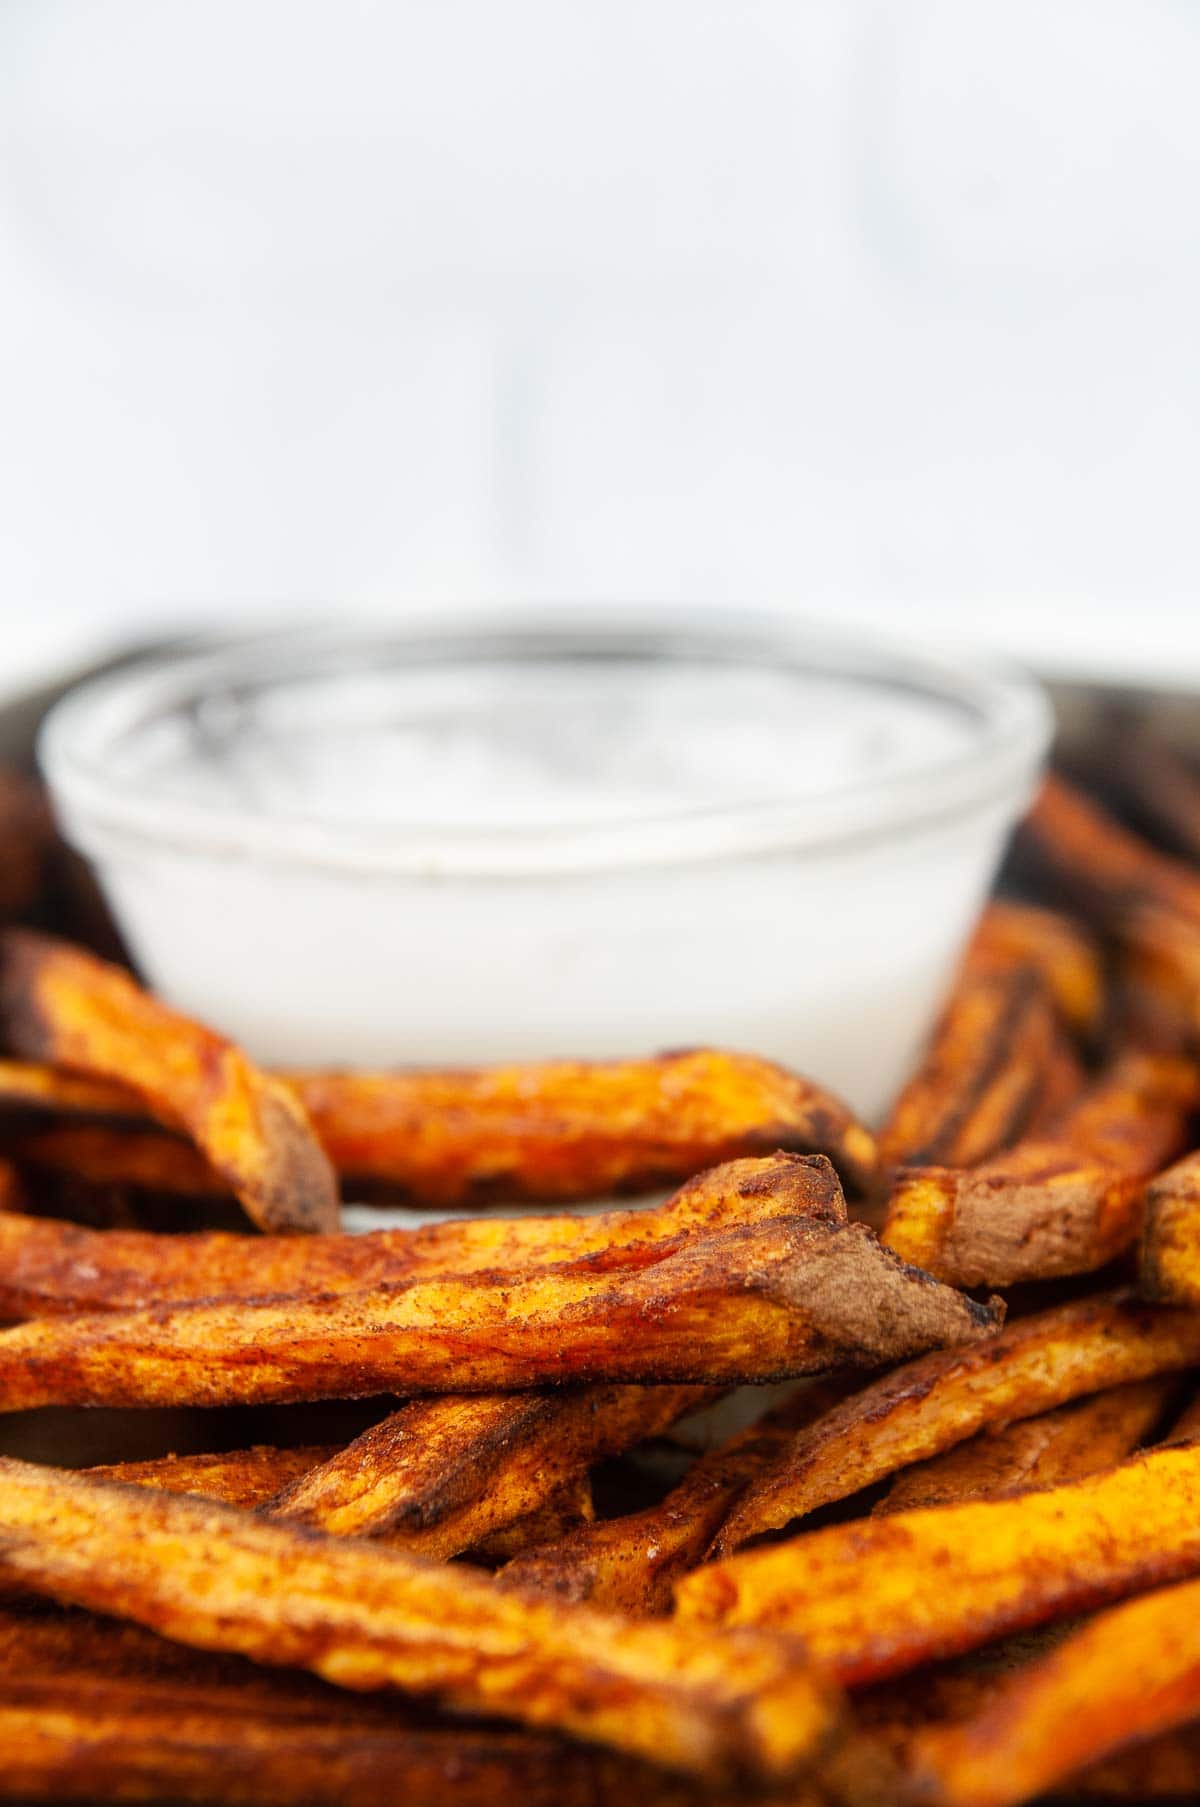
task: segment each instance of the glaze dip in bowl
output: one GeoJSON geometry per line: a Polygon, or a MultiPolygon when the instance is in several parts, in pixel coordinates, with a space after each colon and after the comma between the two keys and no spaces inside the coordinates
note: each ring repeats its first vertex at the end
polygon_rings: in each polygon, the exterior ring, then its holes
{"type": "Polygon", "coordinates": [[[1048,708],[1029,681],[927,656],[880,650],[763,618],[614,610],[507,621],[458,617],[426,626],[309,627],[146,660],[81,684],[52,709],[39,750],[65,834],[93,863],[142,972],[167,999],[217,1025],[270,1064],[468,1064],[522,1058],[622,1056],[709,1042],[754,1051],[811,1073],[870,1116],[882,1110],[911,1061],[1015,819],[1029,798],[1049,740],[1048,708]]]}

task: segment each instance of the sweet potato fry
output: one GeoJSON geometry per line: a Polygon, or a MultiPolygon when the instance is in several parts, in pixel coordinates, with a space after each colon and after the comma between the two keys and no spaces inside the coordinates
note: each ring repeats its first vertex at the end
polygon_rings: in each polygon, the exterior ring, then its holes
{"type": "Polygon", "coordinates": [[[1146,1191],[1140,1271],[1140,1288],[1146,1297],[1170,1303],[1193,1305],[1200,1302],[1200,1151],[1193,1152],[1159,1175],[1146,1191]]]}
{"type": "Polygon", "coordinates": [[[643,1511],[581,1527],[562,1540],[534,1548],[499,1573],[499,1583],[639,1617],[654,1616],[670,1610],[674,1581],[701,1560],[733,1499],[794,1436],[797,1429],[821,1416],[846,1389],[834,1382],[819,1382],[805,1387],[743,1432],[697,1459],[682,1481],[658,1504],[643,1511]]]}
{"type": "Polygon", "coordinates": [[[1106,776],[1116,781],[1124,803],[1153,836],[1160,837],[1172,851],[1193,864],[1200,863],[1200,776],[1170,742],[1143,723],[1123,734],[1105,766],[1106,776]]]}
{"type": "Polygon", "coordinates": [[[1134,1052],[1120,1056],[1046,1136],[1026,1141],[967,1172],[938,1168],[903,1171],[890,1198],[882,1239],[905,1259],[950,1282],[962,1285],[998,1285],[1097,1270],[1126,1249],[1138,1235],[1145,1184],[1183,1145],[1190,1116],[1200,1098],[1200,1070],[1188,1059],[1134,1052]]]}
{"type": "Polygon", "coordinates": [[[1099,805],[1060,777],[1048,778],[1020,830],[1021,845],[1036,864],[1084,914],[1118,937],[1130,911],[1146,906],[1200,924],[1200,876],[1186,865],[1160,853],[1139,836],[1124,828],[1099,805]]]}
{"type": "Polygon", "coordinates": [[[137,1312],[40,1319],[0,1332],[0,1410],[51,1404],[257,1404],[366,1395],[503,1391],[552,1384],[625,1381],[720,1385],[781,1379],[840,1365],[871,1364],[992,1332],[1003,1314],[997,1305],[981,1306],[897,1261],[864,1226],[813,1218],[785,1218],[697,1237],[651,1266],[611,1270],[579,1264],[524,1273],[424,1279],[352,1293],[160,1307],[137,1312]]]}
{"type": "Polygon", "coordinates": [[[913,1463],[930,1458],[989,1427],[1049,1411],[1087,1394],[1186,1369],[1200,1361],[1200,1315],[1144,1306],[1126,1293],[1089,1298],[1014,1322],[985,1345],[935,1352],[873,1382],[795,1437],[776,1463],[745,1490],[713,1543],[723,1555],[761,1532],[778,1529],[824,1504],[847,1497],[913,1463]]]}
{"type": "Polygon", "coordinates": [[[1055,1040],[1055,1022],[1050,998],[1038,972],[1030,967],[980,971],[968,961],[936,1026],[924,1060],[899,1097],[879,1138],[880,1162],[885,1170],[912,1163],[935,1163],[951,1167],[971,1167],[1014,1141],[1028,1121],[1049,1068],[1055,1040]]]}
{"type": "Polygon", "coordinates": [[[682,1618],[728,1627],[748,1625],[798,1634],[813,1657],[846,1684],[871,1681],[965,1651],[996,1637],[1194,1573],[1200,1565],[1200,1445],[1183,1443],[1142,1452],[1115,1468],[1059,1487],[852,1522],[737,1556],[686,1576],[676,1587],[677,1611],[682,1618]]]}
{"type": "Polygon", "coordinates": [[[1005,971],[1028,965],[1040,973],[1066,1026],[1085,1040],[1097,1030],[1105,1009],[1105,980],[1099,946],[1075,919],[1041,906],[1001,898],[991,900],[982,913],[968,950],[967,963],[977,972],[989,967],[1005,971]]]}
{"type": "Polygon", "coordinates": [[[102,1078],[115,1078],[142,1094],[187,1131],[260,1227],[280,1231],[331,1231],[339,1224],[335,1175],[293,1091],[256,1069],[238,1048],[148,996],[126,972],[67,944],[23,930],[7,930],[0,945],[0,1028],[8,1045],[28,1059],[51,1061],[102,1078]]]}
{"type": "Polygon", "coordinates": [[[495,1801],[518,1798],[537,1807],[604,1807],[628,1800],[631,1791],[654,1807],[718,1807],[721,1798],[683,1777],[553,1736],[509,1728],[470,1726],[390,1697],[354,1696],[306,1675],[262,1670],[243,1658],[189,1650],[140,1629],[78,1613],[0,1612],[0,1798],[27,1800],[134,1800],[209,1803],[211,1807],[385,1807],[494,1807],[495,1801]]]}
{"type": "Polygon", "coordinates": [[[1200,930],[1192,920],[1160,908],[1141,905],[1128,909],[1122,921],[1117,967],[1117,998],[1122,1014],[1119,1024],[1122,1034],[1155,1051],[1195,1053],[1200,1041],[1200,930]]]}
{"type": "Polygon", "coordinates": [[[52,819],[40,786],[22,773],[7,768],[0,770],[0,848],[4,857],[0,860],[0,916],[7,920],[19,915],[36,903],[54,837],[52,819]]]}
{"type": "Polygon", "coordinates": [[[845,1222],[845,1206],[834,1172],[824,1157],[776,1156],[728,1163],[688,1181],[664,1206],[581,1216],[504,1218],[493,1214],[415,1229],[306,1239],[210,1233],[160,1235],[124,1230],[95,1231],[57,1221],[0,1213],[0,1315],[13,1318],[81,1311],[120,1310],[187,1300],[344,1291],[421,1276],[464,1275],[490,1270],[515,1274],[564,1262],[586,1263],[594,1272],[652,1264],[699,1232],[764,1222],[776,1217],[810,1217],[834,1224],[845,1222]]]}
{"type": "Polygon", "coordinates": [[[101,1124],[75,1123],[16,1135],[7,1141],[8,1154],[24,1167],[69,1176],[96,1187],[127,1186],[139,1190],[175,1194],[185,1198],[208,1198],[226,1196],[229,1188],[197,1148],[182,1140],[154,1129],[120,1128],[101,1124]]]}
{"type": "Polygon", "coordinates": [[[1060,1794],[1078,1800],[1117,1800],[1141,1804],[1154,1801],[1193,1802],[1200,1794],[1200,1725],[1194,1722],[1165,1732],[1089,1766],[1065,1782],[1060,1794]]]}
{"type": "Polygon", "coordinates": [[[561,1539],[595,1522],[595,1507],[590,1477],[584,1473],[565,1483],[533,1511],[492,1533],[471,1548],[469,1554],[472,1560],[496,1567],[515,1561],[533,1550],[561,1539]]]}
{"type": "Polygon", "coordinates": [[[1171,1379],[1159,1378],[1100,1393],[1047,1413],[982,1433],[935,1458],[902,1471],[874,1510],[878,1516],[1011,1492],[1050,1488],[1115,1465],[1147,1438],[1161,1420],[1173,1390],[1171,1379]]]}
{"type": "Polygon", "coordinates": [[[271,1517],[322,1529],[336,1535],[387,1536],[393,1546],[441,1559],[474,1547],[536,1509],[595,1462],[665,1430],[675,1419],[712,1398],[705,1388],[681,1387],[602,1387],[543,1394],[465,1396],[412,1401],[282,1489],[267,1509],[271,1517]]]}
{"type": "Polygon", "coordinates": [[[248,1509],[268,1503],[283,1489],[337,1452],[330,1446],[299,1446],[291,1449],[262,1445],[220,1454],[174,1455],[142,1461],[94,1466],[82,1472],[92,1479],[121,1482],[173,1493],[184,1493],[248,1509]]]}
{"type": "Polygon", "coordinates": [[[874,1174],[875,1140],[839,1100],[807,1080],[752,1056],[702,1049],[640,1061],[597,1063],[560,1062],[462,1071],[395,1073],[305,1073],[288,1075],[339,1172],[403,1186],[421,1199],[448,1205],[480,1196],[495,1199],[569,1200],[661,1187],[725,1160],[779,1151],[827,1154],[846,1182],[862,1190],[874,1174]]]}
{"type": "Polygon", "coordinates": [[[1096,1616],[1047,1655],[1001,1684],[977,1714],[946,1727],[932,1726],[915,1738],[912,1757],[914,1792],[922,1799],[949,1807],[1008,1807],[1056,1788],[1089,1764],[1200,1716],[1200,1581],[1159,1590],[1096,1616]]]}
{"type": "MultiPolygon", "coordinates": [[[[563,1062],[457,1071],[287,1073],[275,1076],[295,1093],[338,1169],[352,1178],[379,1182],[436,1205],[525,1199],[549,1202],[656,1189],[729,1159],[781,1150],[827,1154],[848,1182],[863,1190],[875,1170],[875,1141],[839,1101],[811,1082],[761,1059],[714,1050],[699,1050],[640,1061],[585,1063],[563,1062]]],[[[173,1129],[175,1116],[122,1086],[31,1062],[0,1061],[0,1103],[100,1118],[145,1119],[148,1110],[173,1129]]],[[[120,1142],[105,1147],[106,1178],[125,1178],[119,1168],[120,1142]]],[[[102,1142],[79,1146],[97,1159],[102,1142]]],[[[195,1185],[181,1165],[181,1191],[195,1185]]]]}
{"type": "Polygon", "coordinates": [[[1055,1041],[1024,1132],[1029,1138],[1041,1138],[1050,1132],[1061,1116],[1076,1104],[1085,1090],[1088,1078],[1082,1062],[1065,1036],[1060,1034],[1055,1041]]]}
{"type": "Polygon", "coordinates": [[[264,1522],[228,1507],[4,1460],[0,1462],[0,1576],[41,1594],[144,1624],[186,1644],[239,1652],[265,1664],[303,1667],[358,1691],[392,1687],[464,1710],[548,1726],[714,1780],[785,1778],[813,1762],[834,1731],[838,1703],[789,1641],[746,1637],[694,1639],[667,1623],[639,1625],[507,1593],[461,1566],[429,1564],[389,1550],[264,1522]]]}

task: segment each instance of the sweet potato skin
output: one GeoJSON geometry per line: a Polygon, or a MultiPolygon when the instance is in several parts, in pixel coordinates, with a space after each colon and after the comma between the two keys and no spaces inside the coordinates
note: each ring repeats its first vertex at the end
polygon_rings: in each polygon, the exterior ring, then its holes
{"type": "Polygon", "coordinates": [[[1140,1289],[1145,1297],[1168,1303],[1191,1306],[1200,1303],[1200,1152],[1192,1152],[1157,1177],[1146,1190],[1143,1232],[1140,1254],[1140,1289]]]}
{"type": "Polygon", "coordinates": [[[0,1406],[12,1410],[40,1404],[198,1404],[277,1403],[319,1398],[505,1391],[547,1385],[624,1381],[719,1385],[786,1378],[844,1364],[873,1364],[917,1350],[990,1334],[1001,1320],[1000,1307],[979,1305],[897,1261],[862,1225],[790,1217],[701,1236],[644,1269],[593,1272],[580,1263],[512,1277],[492,1273],[379,1286],[364,1292],[259,1301],[238,1300],[34,1321],[0,1332],[0,1406]]]}
{"type": "Polygon", "coordinates": [[[303,1239],[287,1236],[250,1238],[221,1232],[165,1235],[119,1230],[94,1231],[58,1221],[0,1214],[0,1314],[12,1318],[137,1308],[191,1300],[350,1291],[410,1278],[498,1271],[516,1273],[564,1262],[586,1263],[595,1271],[649,1264],[701,1231],[786,1217],[810,1217],[831,1223],[845,1222],[845,1204],[833,1169],[823,1157],[776,1156],[731,1162],[689,1180],[664,1206],[582,1216],[504,1218],[492,1214],[420,1228],[303,1239]]]}
{"type": "Polygon", "coordinates": [[[1200,1445],[1173,1445],[1140,1454],[1113,1469],[1054,1489],[880,1517],[831,1529],[738,1556],[684,1578],[676,1590],[677,1609],[686,1618],[727,1626],[748,1625],[797,1633],[812,1656],[845,1684],[862,1684],[968,1650],[990,1639],[1196,1572],[1200,1557],[1200,1445]]]}
{"type": "Polygon", "coordinates": [[[1194,1581],[1157,1591],[1098,1615],[1049,1653],[1000,1685],[977,1713],[949,1726],[933,1726],[917,1734],[912,1750],[910,1786],[915,1797],[951,1807],[1009,1807],[1050,1790],[1118,1750],[1182,1725],[1200,1715],[1200,1584],[1194,1581]]]}
{"type": "Polygon", "coordinates": [[[985,1345],[933,1352],[871,1383],[794,1438],[782,1457],[738,1498],[713,1545],[722,1556],[762,1532],[777,1529],[827,1503],[844,1498],[913,1463],[926,1460],[991,1426],[1049,1411],[1083,1395],[1185,1369],[1200,1361],[1200,1316],[1145,1305],[1126,1292],[1093,1297],[1014,1322],[985,1345]]]}
{"type": "Polygon", "coordinates": [[[387,1536],[392,1546],[442,1560],[471,1548],[536,1510],[593,1463],[663,1431],[678,1417],[713,1398],[709,1390],[691,1387],[603,1387],[544,1394],[466,1396],[412,1401],[318,1465],[310,1465],[268,1505],[271,1517],[324,1530],[334,1535],[387,1536]]]}
{"type": "Polygon", "coordinates": [[[1182,1147],[1189,1119],[1200,1097],[1200,1073],[1190,1059],[1131,1052],[1117,1061],[1044,1137],[1024,1142],[967,1173],[943,1168],[902,1172],[890,1199],[882,1239],[905,1258],[950,1282],[966,1286],[997,1285],[1092,1271],[1106,1265],[1138,1238],[1145,1182],[1182,1147]]]}
{"type": "Polygon", "coordinates": [[[984,1432],[934,1458],[902,1471],[873,1512],[882,1515],[986,1497],[1002,1492],[1023,1491],[1060,1485],[1119,1463],[1159,1425],[1174,1388],[1171,1380],[1157,1379],[1113,1389],[1043,1414],[984,1432]]]}
{"type": "Polygon", "coordinates": [[[9,929],[0,941],[0,1024],[7,1044],[28,1059],[50,1061],[134,1088],[185,1129],[261,1228],[283,1231],[332,1231],[339,1225],[338,1193],[334,1172],[293,1092],[256,1068],[239,1049],[214,1032],[184,1018],[145,993],[126,972],[65,943],[25,930],[9,929]]]}
{"type": "Polygon", "coordinates": [[[393,1551],[285,1527],[192,1497],[118,1486],[5,1459],[0,1462],[0,1576],[53,1598],[124,1617],[196,1647],[235,1651],[267,1664],[306,1668],[354,1691],[392,1687],[477,1714],[488,1713],[558,1729],[713,1780],[785,1778],[811,1762],[834,1731],[838,1701],[789,1642],[757,1638],[708,1639],[701,1648],[669,1625],[636,1625],[507,1593],[462,1567],[429,1564],[393,1551]]]}

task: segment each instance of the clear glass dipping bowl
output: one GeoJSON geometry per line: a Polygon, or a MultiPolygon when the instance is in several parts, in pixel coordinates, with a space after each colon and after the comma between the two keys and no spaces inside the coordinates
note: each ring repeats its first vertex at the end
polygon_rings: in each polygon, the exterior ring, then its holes
{"type": "Polygon", "coordinates": [[[1048,744],[1051,718],[1039,689],[1024,679],[925,654],[887,651],[765,618],[609,610],[506,621],[460,616],[421,626],[341,625],[299,629],[151,659],[83,683],[55,706],[43,726],[39,752],[66,835],[91,859],[139,964],[157,990],[275,1064],[460,1064],[524,1058],[619,1056],[710,1042],[756,1051],[814,1074],[872,1117],[882,1111],[912,1059],[1015,819],[1029,798],[1048,744]]]}

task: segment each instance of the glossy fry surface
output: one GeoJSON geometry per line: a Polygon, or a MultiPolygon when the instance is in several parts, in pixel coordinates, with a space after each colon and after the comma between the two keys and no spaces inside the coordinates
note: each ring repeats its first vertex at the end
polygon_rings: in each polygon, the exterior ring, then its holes
{"type": "Polygon", "coordinates": [[[851,1522],[739,1555],[686,1576],[676,1588],[677,1611],[685,1619],[728,1627],[750,1625],[797,1634],[814,1659],[846,1683],[861,1684],[965,1651],[994,1638],[1195,1572],[1200,1565],[1200,1445],[1175,1445],[1144,1452],[1105,1472],[1051,1489],[851,1522]]]}
{"type": "Polygon", "coordinates": [[[846,1209],[836,1177],[825,1158],[778,1155],[729,1163],[689,1180],[665,1205],[586,1215],[507,1218],[493,1214],[428,1226],[306,1239],[214,1233],[162,1234],[117,1230],[95,1231],[55,1220],[0,1214],[0,1314],[12,1317],[52,1315],[72,1311],[127,1310],[171,1301],[349,1291],[419,1276],[464,1275],[492,1270],[514,1273],[561,1262],[587,1262],[595,1271],[647,1264],[699,1231],[804,1215],[843,1223],[846,1209]]]}
{"type": "Polygon", "coordinates": [[[932,1726],[916,1737],[912,1754],[912,1783],[920,1799],[947,1807],[1011,1807],[1064,1783],[1087,1764],[1200,1716],[1200,1583],[1192,1582],[1154,1592],[1096,1616],[1051,1652],[1002,1683],[975,1715],[946,1727],[932,1726]]]}
{"type": "Polygon", "coordinates": [[[773,1466],[748,1487],[734,1506],[713,1547],[725,1554],[759,1533],[779,1528],[824,1504],[847,1497],[913,1463],[926,1460],[991,1426],[1046,1412],[1088,1394],[1188,1368],[1200,1362],[1200,1315],[1147,1306],[1126,1293],[1096,1296],[1013,1322],[985,1345],[934,1352],[867,1385],[806,1430],[799,1432],[773,1466]]]}
{"type": "Polygon", "coordinates": [[[317,1466],[311,1465],[267,1508],[273,1518],[316,1527],[335,1535],[388,1536],[390,1544],[434,1558],[446,1558],[473,1547],[540,1507],[593,1463],[665,1430],[676,1418],[711,1399],[709,1390],[691,1387],[601,1387],[557,1392],[437,1398],[410,1402],[317,1466]]]}
{"type": "Polygon", "coordinates": [[[354,1691],[392,1687],[477,1714],[491,1714],[554,1728],[714,1780],[781,1778],[799,1772],[824,1748],[834,1729],[838,1703],[788,1640],[717,1636],[699,1644],[668,1624],[640,1625],[507,1593],[460,1566],[431,1564],[388,1550],[287,1527],[190,1497],[118,1486],[10,1460],[0,1460],[0,1574],[34,1591],[144,1625],[181,1642],[248,1655],[263,1664],[305,1668],[354,1691]]]}
{"type": "Polygon", "coordinates": [[[494,1392],[556,1384],[625,1381],[718,1385],[779,1379],[845,1364],[869,1364],[991,1333],[1000,1321],[999,1307],[983,1306],[903,1265],[862,1226],[798,1217],[699,1236],[652,1265],[634,1269],[547,1268],[527,1275],[424,1279],[352,1293],[160,1307],[134,1312],[34,1320],[0,1332],[0,1410],[52,1404],[137,1405],[255,1404],[393,1394],[494,1392]]]}
{"type": "Polygon", "coordinates": [[[126,972],[68,944],[29,931],[12,929],[0,941],[0,1027],[7,1045],[28,1059],[48,1061],[132,1087],[188,1133],[260,1227],[282,1231],[329,1231],[337,1228],[339,1215],[336,1177],[300,1104],[289,1088],[257,1069],[238,1048],[214,1032],[174,1012],[142,990],[126,972]]]}

